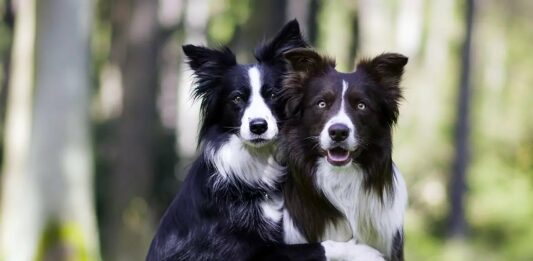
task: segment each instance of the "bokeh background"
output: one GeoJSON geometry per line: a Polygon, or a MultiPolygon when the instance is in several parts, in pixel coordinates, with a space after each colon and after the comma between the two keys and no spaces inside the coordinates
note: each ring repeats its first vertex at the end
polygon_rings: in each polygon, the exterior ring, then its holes
{"type": "Polygon", "coordinates": [[[180,186],[188,165],[195,154],[198,108],[190,99],[191,73],[184,64],[180,46],[185,43],[213,46],[228,45],[237,53],[241,63],[252,62],[252,50],[257,43],[273,35],[289,19],[298,18],[306,38],[319,50],[336,58],[340,70],[351,71],[357,59],[391,51],[402,53],[410,57],[403,83],[405,95],[395,136],[394,160],[404,174],[410,195],[405,226],[407,260],[533,260],[533,56],[533,1],[527,0],[269,0],[1,0],[0,8],[0,261],[50,260],[143,260],[159,219],[180,186]]]}

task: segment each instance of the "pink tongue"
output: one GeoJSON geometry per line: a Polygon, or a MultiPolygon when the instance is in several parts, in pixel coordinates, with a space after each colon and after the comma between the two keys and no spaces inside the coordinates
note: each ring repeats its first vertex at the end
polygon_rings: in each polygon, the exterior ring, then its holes
{"type": "Polygon", "coordinates": [[[334,148],[336,149],[329,150],[327,151],[329,159],[336,162],[342,162],[346,161],[349,157],[349,151],[338,148],[334,148]]]}

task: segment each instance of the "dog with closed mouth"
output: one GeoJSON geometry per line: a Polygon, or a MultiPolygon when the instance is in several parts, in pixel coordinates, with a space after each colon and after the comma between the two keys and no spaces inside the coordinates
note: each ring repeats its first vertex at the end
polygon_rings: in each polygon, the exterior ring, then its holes
{"type": "Polygon", "coordinates": [[[270,41],[260,46],[255,53],[257,64],[238,64],[234,55],[228,48],[212,49],[190,45],[183,46],[183,50],[194,73],[196,82],[193,95],[201,101],[202,121],[199,134],[200,154],[192,165],[179,193],[165,213],[150,247],[146,261],[171,260],[342,260],[351,260],[355,255],[365,261],[367,256],[380,260],[380,253],[369,247],[356,247],[348,243],[331,241],[289,246],[283,244],[282,217],[283,199],[279,188],[285,171],[274,158],[275,142],[279,134],[278,123],[279,115],[275,101],[275,95],[281,86],[281,81],[287,65],[281,55],[291,49],[308,46],[301,35],[297,21],[290,22],[270,41]]]}
{"type": "Polygon", "coordinates": [[[295,231],[285,234],[285,242],[292,243],[319,242],[325,240],[345,241],[351,239],[358,244],[366,244],[378,250],[389,260],[403,260],[403,219],[407,201],[407,192],[404,180],[392,160],[392,129],[398,118],[401,95],[400,83],[404,67],[409,59],[399,54],[387,53],[359,62],[354,73],[340,73],[335,68],[335,61],[310,49],[296,49],[284,54],[292,69],[285,77],[280,98],[285,105],[286,120],[282,126],[281,145],[287,156],[287,180],[283,187],[285,206],[283,225],[285,231],[295,231]]]}

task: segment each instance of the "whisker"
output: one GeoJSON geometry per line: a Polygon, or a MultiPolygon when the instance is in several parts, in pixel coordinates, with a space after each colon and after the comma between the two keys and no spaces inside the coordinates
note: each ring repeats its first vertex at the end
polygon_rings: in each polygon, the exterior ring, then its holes
{"type": "Polygon", "coordinates": [[[318,141],[319,140],[319,136],[310,136],[303,139],[304,140],[317,140],[318,141]]]}
{"type": "Polygon", "coordinates": [[[314,150],[314,149],[318,148],[320,144],[319,143],[315,143],[317,144],[313,145],[312,149],[314,150]]]}

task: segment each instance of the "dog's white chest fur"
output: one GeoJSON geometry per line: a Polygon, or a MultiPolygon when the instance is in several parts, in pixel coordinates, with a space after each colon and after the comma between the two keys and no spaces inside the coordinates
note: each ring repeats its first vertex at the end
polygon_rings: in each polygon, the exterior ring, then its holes
{"type": "MultiPolygon", "coordinates": [[[[210,148],[210,153],[207,154],[207,160],[213,163],[217,172],[215,185],[219,182],[232,182],[236,180],[243,182],[251,186],[262,186],[268,189],[274,188],[281,178],[285,169],[276,162],[270,152],[271,149],[267,148],[262,150],[247,147],[236,135],[232,135],[226,143],[217,150],[210,148]]],[[[260,203],[260,207],[263,213],[263,216],[266,221],[275,224],[281,220],[282,216],[283,198],[273,195],[265,195],[264,201],[260,203]]]]}
{"type": "Polygon", "coordinates": [[[277,182],[281,179],[284,169],[275,161],[271,155],[271,149],[267,148],[259,149],[255,149],[248,147],[235,135],[231,135],[228,141],[216,150],[210,146],[207,155],[207,160],[212,163],[217,171],[217,176],[221,181],[238,180],[252,186],[257,186],[261,185],[273,188],[277,182]]]}
{"type": "Polygon", "coordinates": [[[395,234],[398,230],[402,229],[404,213],[407,201],[407,192],[405,184],[401,175],[395,167],[394,170],[394,196],[387,193],[383,196],[383,203],[375,193],[367,191],[363,186],[363,170],[356,165],[352,165],[344,167],[335,167],[331,165],[324,159],[320,159],[318,163],[316,173],[317,177],[316,180],[318,186],[333,205],[344,214],[346,220],[339,225],[330,224],[325,232],[323,240],[343,238],[346,239],[353,238],[359,243],[363,243],[372,246],[387,256],[390,256],[390,252],[395,234]],[[343,223],[348,223],[348,227],[343,223]]]}

